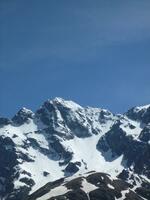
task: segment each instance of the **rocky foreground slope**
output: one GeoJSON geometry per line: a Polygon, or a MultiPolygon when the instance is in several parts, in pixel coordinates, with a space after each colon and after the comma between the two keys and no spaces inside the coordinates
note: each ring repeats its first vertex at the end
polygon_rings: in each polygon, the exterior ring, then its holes
{"type": "Polygon", "coordinates": [[[138,178],[137,177],[137,182],[135,184],[129,183],[119,178],[111,179],[113,178],[109,175],[104,173],[92,172],[88,172],[87,174],[81,175],[75,178],[65,178],[67,179],[62,178],[56,181],[47,183],[47,184],[39,189],[28,197],[27,200],[67,200],[65,199],[74,200],[117,200],[115,199],[122,200],[122,199],[129,200],[136,200],[149,199],[149,192],[147,186],[150,187],[147,185],[143,185],[147,183],[145,183],[140,185],[138,182],[138,178]]]}
{"type": "Polygon", "coordinates": [[[88,199],[93,200],[106,199],[150,199],[150,105],[132,108],[123,115],[113,115],[109,110],[88,107],[84,108],[77,104],[71,101],[66,101],[60,98],[56,98],[53,100],[47,100],[35,113],[23,107],[12,119],[0,118],[0,198],[4,200],[24,200],[29,199],[33,200],[64,199],[76,199],[80,200],[88,199]]]}

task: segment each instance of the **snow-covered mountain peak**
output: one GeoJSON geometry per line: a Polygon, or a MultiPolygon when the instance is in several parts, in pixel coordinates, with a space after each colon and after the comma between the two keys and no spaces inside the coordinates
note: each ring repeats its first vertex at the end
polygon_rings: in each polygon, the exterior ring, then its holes
{"type": "Polygon", "coordinates": [[[140,121],[142,123],[146,124],[150,123],[150,104],[147,105],[135,107],[132,108],[127,111],[128,112],[124,114],[129,118],[133,120],[140,121]]]}
{"type": "Polygon", "coordinates": [[[32,110],[31,112],[31,110],[24,107],[23,107],[16,113],[19,115],[33,115],[34,114],[32,110]]]}
{"type": "Polygon", "coordinates": [[[148,105],[140,106],[135,107],[135,110],[138,111],[142,110],[146,110],[150,108],[150,104],[146,104],[148,105]]]}
{"type": "Polygon", "coordinates": [[[20,109],[17,113],[12,119],[13,122],[17,124],[22,124],[28,121],[28,119],[32,119],[34,117],[34,113],[30,110],[24,107],[20,109]]]}
{"type": "Polygon", "coordinates": [[[30,117],[34,115],[34,112],[31,110],[24,107],[23,107],[19,110],[18,114],[26,116],[24,115],[29,116],[30,116],[30,117]]]}
{"type": "Polygon", "coordinates": [[[127,113],[131,111],[137,113],[141,113],[146,111],[150,109],[150,104],[148,104],[146,105],[136,106],[130,109],[129,109],[127,113]]]}
{"type": "Polygon", "coordinates": [[[72,110],[76,110],[81,109],[83,108],[78,104],[70,100],[64,100],[63,98],[57,97],[52,100],[50,100],[51,103],[57,106],[57,105],[61,105],[72,110]]]}
{"type": "Polygon", "coordinates": [[[125,115],[116,115],[105,109],[86,107],[84,108],[72,101],[65,100],[58,97],[54,99],[45,101],[41,107],[34,113],[30,110],[23,108],[12,118],[12,121],[5,118],[0,118],[0,193],[3,198],[7,192],[10,195],[3,200],[24,200],[23,196],[31,193],[45,184],[51,181],[64,177],[86,173],[93,170],[97,172],[104,172],[109,174],[113,177],[121,176],[130,178],[131,173],[134,179],[134,172],[139,175],[143,175],[148,178],[150,177],[149,149],[150,133],[150,106],[140,108],[138,113],[134,108],[129,110],[125,115]],[[12,194],[19,195],[12,198],[12,194]]]}

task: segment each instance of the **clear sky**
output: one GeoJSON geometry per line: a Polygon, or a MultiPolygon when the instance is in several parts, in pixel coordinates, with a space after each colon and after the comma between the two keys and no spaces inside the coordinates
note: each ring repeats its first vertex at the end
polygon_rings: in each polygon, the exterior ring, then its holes
{"type": "Polygon", "coordinates": [[[122,113],[132,106],[146,104],[150,103],[150,0],[63,0],[0,0],[0,115],[5,116],[13,116],[22,106],[35,110],[47,99],[51,99],[57,96],[67,99],[71,99],[84,106],[90,106],[107,108],[113,112],[122,113]]]}

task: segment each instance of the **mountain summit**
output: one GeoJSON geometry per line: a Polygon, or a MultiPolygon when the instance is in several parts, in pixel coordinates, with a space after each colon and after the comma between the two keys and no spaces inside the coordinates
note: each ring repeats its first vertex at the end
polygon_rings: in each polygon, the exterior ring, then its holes
{"type": "Polygon", "coordinates": [[[127,200],[150,199],[150,105],[131,108],[124,114],[120,114],[116,115],[107,110],[99,108],[83,107],[72,101],[67,101],[61,98],[45,101],[41,107],[34,113],[30,110],[23,108],[11,119],[0,117],[0,199],[7,200],[60,200],[64,199],[89,200],[97,200],[101,199],[108,200],[123,199],[127,200]]]}

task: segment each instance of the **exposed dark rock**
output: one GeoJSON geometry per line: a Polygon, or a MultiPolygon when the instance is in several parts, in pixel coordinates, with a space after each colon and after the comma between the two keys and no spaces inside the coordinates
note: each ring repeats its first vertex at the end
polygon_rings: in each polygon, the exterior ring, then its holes
{"type": "Polygon", "coordinates": [[[13,193],[11,193],[7,196],[6,200],[26,200],[27,197],[31,189],[32,188],[25,186],[24,186],[20,187],[20,188],[16,190],[15,188],[12,192],[13,193]]]}
{"type": "Polygon", "coordinates": [[[125,196],[127,197],[123,200],[134,200],[132,199],[137,200],[143,200],[139,195],[134,192],[130,190],[129,191],[125,196]]]}
{"type": "Polygon", "coordinates": [[[51,200],[67,200],[65,199],[74,200],[88,200],[87,194],[80,189],[77,190],[68,192],[64,195],[53,197],[49,199],[51,200]]]}
{"type": "Polygon", "coordinates": [[[131,129],[135,129],[137,127],[133,126],[135,125],[129,124],[129,128],[131,129]]]}
{"type": "MultiPolygon", "coordinates": [[[[149,177],[150,177],[150,145],[147,144],[139,141],[138,140],[134,140],[132,136],[126,135],[126,131],[125,133],[120,127],[120,125],[121,124],[117,123],[116,124],[112,126],[111,130],[109,131],[101,138],[100,139],[97,145],[97,147],[100,151],[104,151],[105,152],[109,150],[109,148],[112,152],[114,156],[115,155],[119,156],[123,154],[124,156],[124,160],[128,161],[126,163],[129,168],[134,162],[134,169],[136,173],[141,174],[143,173],[144,174],[149,177]]],[[[104,156],[106,155],[104,154],[103,154],[104,156]]]]}
{"type": "Polygon", "coordinates": [[[61,165],[65,165],[66,164],[72,159],[72,155],[73,153],[69,151],[63,146],[58,138],[54,136],[51,136],[49,144],[50,152],[52,160],[53,158],[56,159],[60,160],[59,164],[61,165]]]}
{"type": "Polygon", "coordinates": [[[135,192],[139,195],[143,197],[144,197],[144,198],[149,200],[150,198],[150,183],[148,182],[143,182],[141,186],[141,187],[136,188],[135,192]]]}
{"type": "Polygon", "coordinates": [[[19,158],[25,162],[25,161],[28,162],[34,162],[34,159],[32,158],[27,154],[21,152],[18,154],[18,158],[19,158]]]}
{"type": "Polygon", "coordinates": [[[70,162],[67,166],[64,171],[66,175],[69,174],[74,174],[79,170],[78,163],[74,163],[70,162]]]}
{"type": "Polygon", "coordinates": [[[44,171],[43,174],[45,177],[49,175],[51,173],[44,171]]]}
{"type": "Polygon", "coordinates": [[[0,126],[4,126],[12,123],[10,119],[6,118],[0,117],[0,126]]]}
{"type": "Polygon", "coordinates": [[[141,121],[141,122],[146,124],[150,123],[150,106],[146,109],[142,108],[144,109],[139,109],[136,107],[133,108],[129,110],[128,111],[126,114],[128,117],[134,120],[141,121]]]}
{"type": "Polygon", "coordinates": [[[35,185],[35,183],[30,177],[30,179],[26,177],[19,179],[20,181],[26,184],[31,187],[34,185],[35,185]]]}
{"type": "Polygon", "coordinates": [[[127,170],[123,169],[122,171],[118,176],[118,178],[125,180],[127,180],[129,177],[129,172],[127,170]]]}
{"type": "Polygon", "coordinates": [[[15,134],[13,134],[12,138],[16,138],[19,137],[15,134]]]}
{"type": "Polygon", "coordinates": [[[143,130],[141,132],[139,138],[141,141],[146,142],[150,141],[150,125],[146,125],[148,126],[145,126],[143,130]]]}
{"type": "Polygon", "coordinates": [[[90,199],[91,200],[115,200],[115,198],[112,194],[107,191],[109,190],[102,188],[104,189],[97,189],[89,193],[90,199]]]}
{"type": "Polygon", "coordinates": [[[8,137],[0,137],[0,177],[4,177],[4,180],[3,185],[5,186],[4,189],[5,190],[0,191],[1,195],[3,196],[8,193],[11,193],[13,190],[14,186],[13,181],[14,183],[14,178],[18,178],[17,174],[16,176],[16,171],[14,167],[18,164],[16,151],[15,150],[15,145],[12,140],[8,137]]]}
{"type": "Polygon", "coordinates": [[[33,119],[34,114],[33,113],[33,112],[24,108],[23,108],[20,110],[19,111],[12,119],[13,123],[17,125],[21,125],[28,122],[29,119],[33,119]]]}
{"type": "Polygon", "coordinates": [[[99,116],[99,122],[103,124],[103,123],[107,123],[105,122],[112,117],[112,115],[111,117],[112,113],[108,111],[104,110],[101,110],[99,116]]]}
{"type": "Polygon", "coordinates": [[[133,137],[128,137],[126,136],[126,132],[121,129],[120,126],[120,122],[117,122],[117,123],[113,125],[110,131],[109,131],[101,138],[100,139],[97,145],[97,147],[99,150],[108,151],[110,148],[112,151],[113,152],[119,156],[122,154],[127,147],[129,145],[127,145],[132,138],[133,137]]]}

